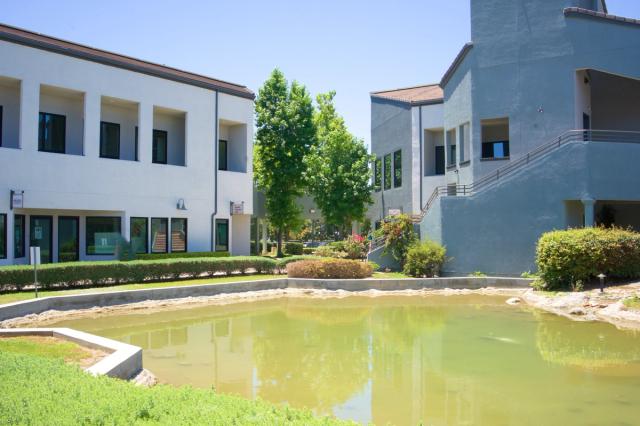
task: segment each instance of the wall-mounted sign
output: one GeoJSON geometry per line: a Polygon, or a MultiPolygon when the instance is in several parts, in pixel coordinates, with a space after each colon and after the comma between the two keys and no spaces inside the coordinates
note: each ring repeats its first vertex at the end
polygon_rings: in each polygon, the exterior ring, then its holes
{"type": "Polygon", "coordinates": [[[41,263],[41,252],[40,247],[36,246],[31,246],[30,249],[30,264],[33,265],[40,265],[41,263]]]}
{"type": "Polygon", "coordinates": [[[24,206],[24,191],[11,190],[10,199],[10,207],[11,209],[18,208],[23,208],[24,206]]]}
{"type": "Polygon", "coordinates": [[[389,209],[388,217],[389,216],[398,216],[402,214],[402,210],[400,209],[389,209]]]}
{"type": "Polygon", "coordinates": [[[230,206],[231,215],[243,215],[244,213],[244,202],[236,203],[238,202],[231,202],[231,208],[230,206]]]}

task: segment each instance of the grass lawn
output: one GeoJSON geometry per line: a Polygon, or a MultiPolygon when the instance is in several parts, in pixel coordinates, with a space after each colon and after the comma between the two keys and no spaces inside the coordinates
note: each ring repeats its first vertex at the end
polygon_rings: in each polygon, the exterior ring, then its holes
{"type": "MultiPolygon", "coordinates": [[[[76,294],[106,292],[111,292],[125,290],[131,290],[193,285],[204,284],[218,284],[245,281],[253,281],[267,279],[287,277],[284,275],[268,275],[238,275],[217,277],[192,280],[185,280],[166,282],[132,284],[78,289],[38,291],[40,297],[69,295],[76,294]]],[[[0,294],[0,304],[3,304],[25,300],[33,299],[35,297],[33,289],[28,291],[0,294]]]]}
{"type": "Polygon", "coordinates": [[[377,279],[399,279],[414,278],[399,272],[375,272],[372,277],[372,278],[377,279]]]}
{"type": "Polygon", "coordinates": [[[21,336],[19,337],[0,338],[0,352],[15,353],[31,355],[35,355],[51,359],[61,360],[68,363],[78,363],[82,360],[87,357],[87,352],[74,343],[50,337],[36,336],[31,337],[21,336]]]}
{"type": "Polygon", "coordinates": [[[76,367],[65,364],[59,360],[0,351],[0,409],[3,424],[64,425],[89,424],[130,425],[137,424],[190,425],[243,425],[247,424],[264,425],[334,425],[351,424],[333,419],[315,417],[308,411],[276,406],[263,401],[252,401],[233,396],[218,394],[211,390],[160,385],[150,388],[140,387],[128,382],[106,377],[93,377],[76,367]]]}

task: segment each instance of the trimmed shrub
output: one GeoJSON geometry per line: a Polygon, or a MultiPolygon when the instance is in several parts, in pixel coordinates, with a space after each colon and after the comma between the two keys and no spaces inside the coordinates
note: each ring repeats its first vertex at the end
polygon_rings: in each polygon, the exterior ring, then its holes
{"type": "Polygon", "coordinates": [[[303,243],[297,242],[287,242],[284,248],[285,254],[292,255],[303,255],[304,253],[304,248],[303,243]]]}
{"type": "Polygon", "coordinates": [[[316,248],[310,248],[305,247],[303,250],[303,254],[306,255],[314,255],[316,251],[316,248]]]}
{"type": "MultiPolygon", "coordinates": [[[[112,285],[143,282],[148,281],[161,281],[205,277],[223,273],[228,274],[236,272],[245,273],[252,269],[259,273],[271,273],[280,268],[279,263],[272,259],[261,257],[243,257],[239,256],[224,258],[191,258],[181,259],[139,260],[128,262],[111,261],[97,262],[76,262],[40,265],[38,269],[38,279],[40,288],[112,285]]],[[[25,286],[33,284],[33,268],[29,265],[0,267],[0,291],[20,290],[25,286]]]]}
{"type": "Polygon", "coordinates": [[[161,253],[137,254],[135,259],[144,260],[174,259],[183,258],[201,258],[210,257],[212,258],[227,257],[231,256],[229,252],[224,251],[222,252],[183,252],[161,253]]]}
{"type": "Polygon", "coordinates": [[[433,277],[439,274],[442,267],[445,261],[446,249],[439,244],[435,242],[427,240],[422,242],[417,242],[410,246],[407,252],[406,260],[402,271],[407,275],[415,277],[433,277]]]}
{"type": "Polygon", "coordinates": [[[319,260],[323,259],[323,257],[303,255],[298,256],[291,256],[283,258],[276,259],[276,270],[278,273],[282,273],[286,272],[288,265],[292,263],[298,262],[304,260],[319,260]]]}
{"type": "Polygon", "coordinates": [[[306,278],[329,279],[361,279],[369,277],[373,274],[373,268],[369,263],[352,260],[340,259],[323,259],[321,260],[307,260],[295,262],[288,265],[287,270],[289,278],[306,278]]]}
{"type": "Polygon", "coordinates": [[[325,245],[317,248],[315,252],[316,256],[328,258],[342,258],[346,257],[346,253],[343,251],[339,251],[331,245],[325,245]]]}
{"type": "Polygon", "coordinates": [[[536,256],[536,261],[539,272],[540,280],[535,284],[536,288],[552,291],[557,290],[570,290],[579,288],[582,282],[587,282],[603,272],[608,278],[640,278],[640,234],[632,231],[615,228],[586,228],[544,233],[538,241],[536,256]]]}

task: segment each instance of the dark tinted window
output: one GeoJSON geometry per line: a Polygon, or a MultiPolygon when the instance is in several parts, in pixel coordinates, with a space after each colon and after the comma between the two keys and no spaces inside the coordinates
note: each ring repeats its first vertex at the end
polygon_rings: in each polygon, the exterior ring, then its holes
{"type": "Polygon", "coordinates": [[[157,130],[153,130],[153,136],[152,159],[153,163],[167,164],[167,144],[168,136],[166,131],[157,130]]]}
{"type": "Polygon", "coordinates": [[[86,253],[89,255],[115,255],[117,243],[121,237],[121,217],[86,217],[86,253]]]}
{"type": "Polygon", "coordinates": [[[63,153],[65,152],[66,137],[66,116],[40,112],[39,117],[39,150],[44,152],[63,153]]]}
{"type": "Polygon", "coordinates": [[[151,218],[151,251],[154,253],[166,253],[168,250],[168,218],[151,218]]]}
{"type": "Polygon", "coordinates": [[[115,123],[101,122],[100,135],[100,157],[107,158],[118,159],[120,156],[120,125],[115,123]]]}
{"type": "Polygon", "coordinates": [[[384,189],[390,189],[391,187],[392,173],[392,159],[391,154],[389,154],[384,156],[384,189]]]}
{"type": "Polygon", "coordinates": [[[130,222],[130,240],[132,248],[135,253],[147,253],[148,249],[148,219],[139,217],[131,217],[130,222]]]}
{"type": "Polygon", "coordinates": [[[397,150],[399,151],[394,152],[393,166],[394,174],[393,172],[394,187],[401,187],[402,183],[402,154],[401,150],[397,150]]]}
{"type": "Polygon", "coordinates": [[[227,219],[216,219],[215,223],[216,227],[216,232],[215,251],[228,251],[229,245],[228,235],[228,231],[229,223],[227,219]]]}
{"type": "Polygon", "coordinates": [[[228,170],[227,147],[227,141],[223,140],[220,140],[219,143],[218,156],[219,154],[219,170],[228,170]]]}
{"type": "Polygon", "coordinates": [[[26,257],[25,242],[25,233],[26,221],[24,215],[14,215],[14,257],[17,258],[26,257]]]}
{"type": "Polygon", "coordinates": [[[171,218],[171,252],[187,252],[187,219],[181,218],[171,218]]]}

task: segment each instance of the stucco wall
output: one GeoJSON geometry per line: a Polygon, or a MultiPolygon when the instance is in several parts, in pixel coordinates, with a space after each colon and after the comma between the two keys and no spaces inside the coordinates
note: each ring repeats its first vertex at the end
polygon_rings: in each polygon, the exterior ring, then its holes
{"type": "Polygon", "coordinates": [[[409,106],[395,102],[372,98],[371,109],[371,145],[372,153],[383,159],[386,154],[392,154],[398,150],[402,150],[402,160],[403,164],[402,171],[402,187],[394,188],[373,193],[374,204],[369,208],[368,216],[373,222],[383,219],[388,213],[389,209],[402,209],[403,212],[410,213],[413,209],[412,177],[414,172],[412,168],[412,112],[409,106]]]}
{"type": "Polygon", "coordinates": [[[15,148],[19,148],[19,113],[20,115],[19,102],[20,92],[19,83],[15,81],[6,81],[0,80],[0,106],[2,106],[2,128],[1,143],[2,147],[15,148]]]}
{"type": "MultiPolygon", "coordinates": [[[[25,209],[14,213],[44,212],[55,215],[61,209],[80,216],[101,212],[116,212],[123,217],[123,235],[128,238],[128,223],[131,216],[148,217],[188,217],[188,251],[207,251],[212,247],[211,217],[215,208],[215,145],[216,113],[215,92],[206,89],[2,41],[0,41],[0,57],[13,59],[0,62],[0,76],[20,80],[19,129],[20,150],[0,148],[0,192],[8,195],[0,197],[0,213],[8,213],[8,241],[13,242],[13,216],[9,208],[9,189],[24,190],[25,209]],[[41,84],[82,93],[82,100],[73,103],[73,117],[84,123],[79,140],[84,143],[84,155],[67,155],[38,152],[38,113],[51,102],[45,97],[41,103],[41,84]],[[99,139],[102,96],[119,99],[138,104],[139,162],[99,158],[99,139]],[[187,167],[153,164],[151,160],[155,106],[181,112],[184,116],[182,130],[187,167]],[[178,199],[184,199],[187,211],[176,210],[178,199]]],[[[251,149],[247,148],[247,171],[219,181],[218,217],[229,217],[229,199],[245,202],[245,214],[252,212],[252,186],[251,149]],[[226,192],[225,196],[225,185],[233,185],[226,192]]],[[[253,101],[220,93],[218,118],[246,124],[246,142],[250,145],[253,139],[253,101]]],[[[0,260],[0,264],[12,264],[13,244],[8,244],[8,259],[0,260]]],[[[68,132],[79,128],[68,122],[68,132]]]]}

